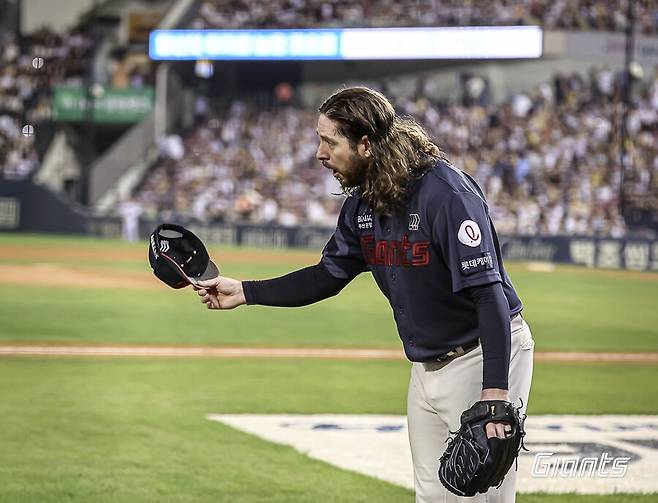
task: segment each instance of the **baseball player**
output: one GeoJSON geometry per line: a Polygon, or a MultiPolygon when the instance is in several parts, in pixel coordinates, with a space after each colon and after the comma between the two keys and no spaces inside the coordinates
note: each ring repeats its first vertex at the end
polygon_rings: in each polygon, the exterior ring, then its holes
{"type": "MultiPolygon", "coordinates": [[[[459,429],[461,412],[480,400],[507,400],[526,408],[531,382],[534,344],[529,328],[520,313],[523,307],[503,266],[499,243],[482,190],[470,176],[454,167],[415,121],[397,116],[390,102],[382,94],[362,86],[338,91],[321,104],[317,128],[320,143],[316,155],[324,168],[331,170],[348,197],[344,202],[335,232],[326,245],[319,263],[275,279],[260,281],[239,281],[225,277],[199,282],[198,294],[209,309],[230,309],[245,304],[277,306],[304,306],[338,294],[356,275],[369,270],[391,306],[406,355],[412,364],[408,396],[408,429],[414,469],[416,502],[448,502],[467,501],[509,503],[515,501],[515,469],[509,471],[501,486],[472,498],[463,498],[446,491],[436,475],[449,433],[459,429]]],[[[498,421],[486,425],[487,437],[505,438],[507,425],[498,421]]]]}

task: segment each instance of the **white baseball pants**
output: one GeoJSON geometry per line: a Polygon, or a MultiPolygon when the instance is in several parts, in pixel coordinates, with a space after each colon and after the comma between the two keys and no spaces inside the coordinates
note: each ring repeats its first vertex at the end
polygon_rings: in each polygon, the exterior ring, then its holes
{"type": "MultiPolygon", "coordinates": [[[[481,398],[483,365],[482,349],[480,345],[470,352],[446,363],[439,362],[430,364],[413,363],[408,395],[407,413],[409,438],[414,468],[416,503],[514,503],[516,490],[516,472],[513,465],[500,488],[492,488],[487,493],[468,498],[456,496],[445,489],[438,477],[439,460],[446,447],[446,440],[450,433],[459,429],[461,413],[481,398]]],[[[529,327],[520,315],[511,320],[512,328],[509,385],[509,399],[517,405],[523,402],[521,413],[525,413],[532,379],[534,343],[529,327]]]]}

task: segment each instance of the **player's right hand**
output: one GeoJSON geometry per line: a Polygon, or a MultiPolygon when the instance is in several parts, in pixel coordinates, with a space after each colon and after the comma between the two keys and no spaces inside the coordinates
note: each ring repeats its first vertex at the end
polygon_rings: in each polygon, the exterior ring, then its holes
{"type": "Polygon", "coordinates": [[[246,303],[241,281],[223,276],[219,276],[213,279],[200,281],[195,289],[200,298],[202,303],[206,304],[208,309],[232,309],[246,303]]]}

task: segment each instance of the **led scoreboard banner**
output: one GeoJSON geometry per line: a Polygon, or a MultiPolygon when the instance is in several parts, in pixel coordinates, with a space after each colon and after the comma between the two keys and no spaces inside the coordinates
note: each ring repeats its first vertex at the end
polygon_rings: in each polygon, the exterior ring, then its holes
{"type": "Polygon", "coordinates": [[[412,28],[261,30],[154,30],[149,36],[149,55],[152,60],[361,60],[446,59],[528,59],[541,57],[543,48],[543,32],[539,26],[502,26],[504,27],[412,28]]]}

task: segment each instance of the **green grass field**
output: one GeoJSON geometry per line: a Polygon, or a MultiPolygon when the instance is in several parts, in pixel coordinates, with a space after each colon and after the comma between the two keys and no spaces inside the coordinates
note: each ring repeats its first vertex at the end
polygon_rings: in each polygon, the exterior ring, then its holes
{"type": "MultiPolygon", "coordinates": [[[[413,502],[411,491],[309,459],[290,448],[269,443],[203,418],[208,413],[368,413],[403,414],[409,364],[403,361],[219,360],[0,357],[0,502],[299,502],[413,502]]],[[[400,347],[388,306],[370,278],[363,275],[336,298],[299,310],[248,307],[222,313],[205,311],[193,293],[162,288],[91,288],[52,286],[46,278],[28,277],[23,284],[0,283],[0,342],[31,343],[103,344],[107,343],[373,347],[400,347]]],[[[658,276],[562,267],[551,273],[531,272],[522,264],[509,264],[510,273],[526,305],[525,314],[533,330],[538,349],[577,351],[658,351],[658,276]]],[[[537,363],[529,410],[531,414],[560,413],[593,414],[603,413],[658,414],[658,383],[655,365],[537,363]]],[[[21,266],[33,272],[35,264],[46,262],[79,271],[151,273],[146,262],[146,246],[72,238],[0,235],[0,266],[21,266]],[[93,258],[94,250],[116,253],[116,258],[93,258]],[[45,251],[46,259],[21,252],[27,248],[45,251]],[[74,255],[81,250],[90,252],[84,259],[74,255]]],[[[309,253],[289,252],[284,260],[267,262],[267,253],[244,249],[244,253],[262,253],[263,261],[221,260],[236,251],[218,247],[212,251],[225,274],[239,278],[272,276],[309,263],[309,253]]],[[[519,496],[520,503],[656,502],[656,495],[563,496],[535,494],[519,496]]]]}
{"type": "MultiPolygon", "coordinates": [[[[400,347],[388,302],[378,291],[370,275],[362,274],[338,296],[315,305],[293,310],[258,307],[241,308],[230,312],[205,312],[191,289],[176,291],[166,288],[146,290],[42,287],[26,281],[24,285],[0,285],[0,325],[7,328],[0,333],[0,340],[16,342],[30,341],[79,343],[210,344],[297,346],[400,347]]],[[[539,350],[607,351],[658,351],[658,274],[600,271],[561,266],[553,273],[530,272],[524,264],[509,264],[508,269],[526,307],[524,315],[531,325],[539,350]]],[[[20,254],[20,247],[90,252],[116,250],[118,257],[111,259],[45,257],[40,261],[81,270],[127,271],[152,276],[146,260],[146,244],[132,245],[119,242],[85,240],[77,238],[18,237],[0,234],[0,248],[8,249],[7,258],[0,258],[0,264],[30,265],[36,261],[20,254]]],[[[243,279],[272,277],[311,263],[319,258],[319,253],[289,252],[289,259],[283,264],[267,261],[267,251],[245,250],[262,260],[232,262],[223,259],[231,250],[216,247],[212,252],[225,275],[243,279]]]]}

